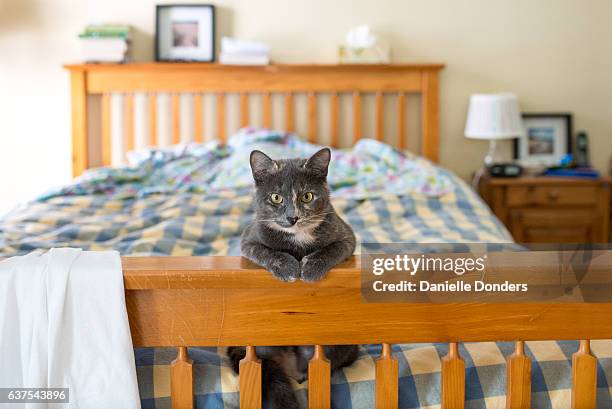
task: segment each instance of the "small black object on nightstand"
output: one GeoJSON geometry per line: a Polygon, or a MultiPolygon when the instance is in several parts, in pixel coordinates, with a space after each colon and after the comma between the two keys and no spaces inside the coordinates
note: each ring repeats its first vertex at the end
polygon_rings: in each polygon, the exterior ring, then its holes
{"type": "Polygon", "coordinates": [[[496,163],[498,164],[493,164],[488,167],[489,174],[493,177],[517,177],[521,176],[523,170],[521,166],[517,164],[513,163],[496,163]]]}

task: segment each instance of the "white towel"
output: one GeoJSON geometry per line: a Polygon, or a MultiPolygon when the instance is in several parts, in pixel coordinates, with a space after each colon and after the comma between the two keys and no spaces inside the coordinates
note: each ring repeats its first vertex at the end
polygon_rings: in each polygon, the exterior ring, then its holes
{"type": "Polygon", "coordinates": [[[0,387],[31,388],[69,388],[69,404],[14,404],[0,407],[18,408],[123,409],[140,408],[134,356],[125,302],[121,262],[118,252],[88,252],[77,249],[53,249],[45,253],[38,251],[25,256],[11,258],[0,262],[0,387]]]}

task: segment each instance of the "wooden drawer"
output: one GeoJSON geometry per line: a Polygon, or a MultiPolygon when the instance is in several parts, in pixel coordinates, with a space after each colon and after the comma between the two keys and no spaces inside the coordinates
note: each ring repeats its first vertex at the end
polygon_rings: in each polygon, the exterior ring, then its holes
{"type": "Polygon", "coordinates": [[[522,243],[577,243],[598,242],[598,231],[597,224],[599,219],[597,213],[590,209],[580,209],[554,210],[543,208],[539,209],[518,209],[510,212],[510,229],[515,241],[522,243]]]}
{"type": "Polygon", "coordinates": [[[596,205],[598,197],[598,188],[595,186],[562,186],[548,185],[546,186],[511,186],[506,189],[506,193],[505,202],[507,206],[512,207],[535,205],[539,205],[554,206],[577,205],[581,206],[596,205]]]}

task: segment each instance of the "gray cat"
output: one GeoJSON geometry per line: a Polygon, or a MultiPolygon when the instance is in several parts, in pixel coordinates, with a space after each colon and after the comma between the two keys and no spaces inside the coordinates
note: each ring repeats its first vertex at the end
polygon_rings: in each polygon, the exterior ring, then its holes
{"type": "Polygon", "coordinates": [[[357,244],[353,231],[336,213],[330,201],[329,190],[326,180],[331,154],[329,149],[325,148],[320,150],[308,159],[273,160],[258,150],[251,152],[250,162],[256,187],[255,204],[255,219],[243,232],[241,240],[241,251],[243,256],[264,267],[280,280],[293,281],[300,279],[307,281],[316,281],[322,279],[331,268],[351,256],[357,244]]]}
{"type": "MultiPolygon", "coordinates": [[[[250,162],[256,188],[255,203],[256,214],[252,223],[244,231],[241,240],[241,252],[245,257],[269,270],[277,278],[284,281],[316,281],[322,279],[331,268],[351,256],[356,246],[356,241],[353,231],[336,213],[330,201],[328,185],[326,179],[332,152],[325,147],[308,159],[273,160],[258,150],[251,152],[250,162]]],[[[262,384],[264,400],[272,407],[278,409],[299,409],[298,403],[291,386],[290,377],[300,382],[307,379],[309,361],[313,354],[313,347],[306,346],[296,347],[257,347],[257,355],[262,361],[262,384]]],[[[355,345],[325,346],[325,352],[333,370],[350,365],[357,359],[359,348],[355,345]]],[[[234,369],[238,374],[239,362],[245,355],[245,347],[229,347],[228,354],[234,369]]]]}

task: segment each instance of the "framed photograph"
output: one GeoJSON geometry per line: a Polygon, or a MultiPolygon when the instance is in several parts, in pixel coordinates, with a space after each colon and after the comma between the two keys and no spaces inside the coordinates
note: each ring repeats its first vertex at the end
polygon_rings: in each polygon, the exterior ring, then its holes
{"type": "Polygon", "coordinates": [[[525,131],[523,136],[514,140],[514,158],[524,165],[541,165],[550,166],[558,164],[565,154],[572,153],[572,137],[573,133],[572,124],[572,115],[569,113],[523,113],[522,115],[525,131]]]}
{"type": "Polygon", "coordinates": [[[187,4],[189,5],[157,5],[156,12],[155,57],[156,61],[184,61],[213,62],[215,58],[215,7],[210,5],[187,4]]]}

